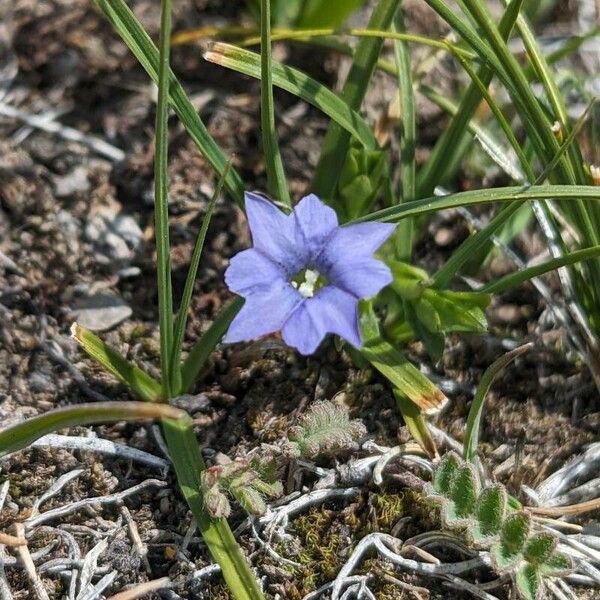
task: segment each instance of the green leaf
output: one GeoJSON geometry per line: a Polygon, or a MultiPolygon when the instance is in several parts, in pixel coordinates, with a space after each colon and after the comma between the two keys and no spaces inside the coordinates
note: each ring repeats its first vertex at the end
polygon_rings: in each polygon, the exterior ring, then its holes
{"type": "Polygon", "coordinates": [[[170,359],[173,348],[173,301],[170,255],[168,195],[168,104],[170,69],[169,65],[171,26],[171,0],[162,0],[159,41],[158,88],[155,127],[154,186],[154,213],[156,252],[156,274],[157,278],[160,346],[161,380],[164,398],[170,398],[173,378],[170,359]]]}
{"type": "Polygon", "coordinates": [[[183,423],[191,423],[191,418],[183,411],[167,405],[144,402],[103,402],[83,404],[56,409],[40,415],[32,417],[13,425],[0,430],[0,457],[27,447],[36,440],[45,435],[67,427],[121,421],[136,421],[166,419],[171,419],[183,423]]]}
{"type": "Polygon", "coordinates": [[[465,463],[457,471],[451,482],[449,497],[453,505],[453,510],[451,520],[460,520],[470,518],[474,513],[480,486],[478,477],[473,466],[465,463]]]}
{"type": "Polygon", "coordinates": [[[292,427],[288,435],[289,439],[301,455],[312,460],[319,456],[334,456],[339,453],[352,449],[358,439],[365,435],[366,430],[363,424],[357,420],[350,420],[347,407],[338,406],[330,402],[320,401],[311,405],[310,409],[301,417],[297,425],[292,427]]]}
{"type": "Polygon", "coordinates": [[[465,459],[474,465],[478,462],[477,453],[479,442],[479,436],[483,411],[487,394],[492,384],[499,373],[509,364],[519,356],[531,349],[532,344],[525,344],[504,355],[494,362],[484,373],[481,379],[471,406],[468,417],[463,447],[463,454],[465,459]]]}
{"type": "MultiPolygon", "coordinates": [[[[322,145],[321,156],[315,172],[312,187],[313,191],[322,198],[331,199],[337,184],[340,163],[342,164],[347,153],[351,136],[336,123],[330,123],[328,130],[322,145]]],[[[353,110],[358,111],[360,107],[378,60],[383,40],[376,38],[370,39],[366,38],[360,41],[356,50],[351,68],[341,93],[341,98],[353,110]]],[[[379,30],[385,30],[389,29],[399,4],[399,0],[380,0],[375,7],[368,24],[368,29],[379,30]]]]}
{"type": "MultiPolygon", "coordinates": [[[[302,12],[297,25],[302,28],[316,28],[337,27],[342,24],[347,17],[355,10],[364,3],[364,0],[344,0],[343,2],[327,0],[308,0],[304,3],[302,12]]],[[[288,0],[280,0],[285,4],[288,0]]]]}
{"type": "Polygon", "coordinates": [[[85,352],[102,366],[110,373],[128,387],[141,399],[152,402],[159,402],[162,397],[162,391],[160,383],[125,358],[90,331],[75,323],[71,327],[72,337],[78,342],[85,352]]]}
{"type": "Polygon", "coordinates": [[[435,362],[439,361],[442,357],[445,346],[445,337],[442,331],[441,322],[439,316],[431,304],[426,300],[422,298],[414,301],[405,301],[405,309],[404,311],[406,320],[414,332],[417,338],[423,342],[428,353],[435,362]]]}
{"type": "Polygon", "coordinates": [[[514,566],[523,559],[523,550],[531,529],[531,519],[528,513],[520,511],[509,515],[502,526],[500,542],[494,545],[491,552],[493,561],[498,571],[503,572],[514,566]]]}
{"type": "Polygon", "coordinates": [[[261,51],[260,55],[261,61],[261,129],[267,176],[270,191],[274,197],[290,210],[291,208],[291,201],[278,142],[275,120],[275,114],[273,94],[272,69],[271,38],[271,0],[261,0],[261,51]]]}
{"type": "Polygon", "coordinates": [[[486,333],[488,329],[484,308],[491,302],[491,296],[486,294],[471,292],[461,292],[449,290],[437,290],[429,288],[423,292],[423,298],[427,300],[437,315],[440,330],[444,332],[463,332],[486,333]]]}
{"type": "Polygon", "coordinates": [[[207,469],[202,457],[192,422],[182,424],[167,418],[162,424],[169,453],[172,458],[179,485],[184,497],[190,508],[204,540],[215,561],[221,566],[224,578],[233,597],[237,600],[265,600],[259,587],[252,571],[226,520],[222,519],[213,520],[207,513],[201,488],[201,474],[207,469]]]}
{"type": "Polygon", "coordinates": [[[192,388],[199,374],[206,364],[211,354],[226,332],[231,323],[244,304],[244,299],[238,296],[222,310],[204,334],[195,342],[181,368],[181,388],[179,393],[186,393],[192,388]]]}
{"type": "Polygon", "coordinates": [[[548,199],[578,201],[584,199],[600,201],[600,186],[566,185],[541,185],[539,186],[532,186],[524,190],[518,186],[503,187],[455,193],[440,197],[426,198],[383,209],[369,214],[357,219],[352,223],[373,221],[386,222],[396,222],[404,218],[417,216],[451,208],[487,204],[497,202],[512,202],[518,200],[541,200],[548,199]]]}
{"type": "Polygon", "coordinates": [[[487,284],[482,287],[481,291],[491,294],[498,294],[517,286],[524,282],[559,268],[600,257],[600,245],[571,252],[561,257],[552,259],[542,263],[509,274],[493,282],[487,284]]]}
{"type": "MultiPolygon", "coordinates": [[[[295,68],[273,61],[273,84],[291,93],[316,107],[338,124],[367,148],[378,149],[378,144],[370,127],[358,113],[350,108],[347,103],[326,87],[295,68]]],[[[260,79],[260,56],[256,53],[227,44],[217,42],[211,44],[203,57],[208,61],[255,78],[260,79]]]]}
{"type": "Polygon", "coordinates": [[[451,483],[458,473],[460,467],[464,461],[455,452],[451,451],[443,455],[434,471],[431,489],[435,493],[449,498],[451,487],[451,483]]]}
{"type": "Polygon", "coordinates": [[[547,560],[540,565],[540,570],[544,575],[555,576],[563,576],[569,574],[573,569],[573,564],[572,560],[568,555],[558,552],[554,552],[547,560]]]}
{"type": "Polygon", "coordinates": [[[507,494],[505,488],[500,485],[496,485],[485,488],[478,497],[475,512],[476,523],[472,531],[473,539],[476,545],[487,547],[490,543],[500,532],[506,511],[507,499],[507,494]]]}
{"type": "Polygon", "coordinates": [[[523,600],[540,600],[543,595],[543,584],[541,575],[538,569],[532,565],[526,564],[521,567],[518,570],[515,577],[516,588],[520,596],[523,600]]]}
{"type": "Polygon", "coordinates": [[[208,229],[216,203],[222,191],[231,162],[221,176],[210,201],[194,246],[177,317],[175,323],[175,328],[172,353],[170,362],[171,364],[170,371],[174,375],[172,383],[172,389],[177,391],[181,390],[181,367],[180,363],[181,355],[181,350],[187,322],[189,309],[193,293],[194,285],[206,236],[208,229]]]}
{"type": "Polygon", "coordinates": [[[526,560],[533,565],[538,566],[548,560],[554,552],[557,544],[556,537],[548,533],[540,533],[533,536],[528,540],[524,550],[524,555],[526,560]]]}
{"type": "Polygon", "coordinates": [[[379,371],[389,380],[391,384],[418,406],[425,413],[438,412],[447,401],[446,396],[426,377],[395,348],[380,336],[379,324],[371,302],[361,302],[361,328],[363,339],[363,346],[360,351],[363,356],[379,371]]]}
{"type": "Polygon", "coordinates": [[[437,446],[432,436],[426,421],[418,405],[413,402],[403,393],[398,388],[394,388],[393,392],[398,408],[409,431],[415,440],[427,455],[431,458],[438,456],[437,446]]]}
{"type": "MultiPolygon", "coordinates": [[[[96,0],[98,5],[123,40],[154,82],[158,83],[159,52],[149,36],[123,0],[96,0]]],[[[188,133],[203,155],[220,176],[226,168],[227,159],[208,131],[175,75],[170,71],[169,92],[169,101],[188,133]]],[[[226,179],[226,186],[239,205],[243,204],[244,185],[239,175],[235,170],[231,169],[226,179]]]]}

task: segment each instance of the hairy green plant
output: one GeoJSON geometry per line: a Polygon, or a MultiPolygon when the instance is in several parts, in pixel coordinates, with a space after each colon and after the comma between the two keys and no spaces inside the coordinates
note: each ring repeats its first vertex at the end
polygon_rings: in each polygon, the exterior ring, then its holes
{"type": "Polygon", "coordinates": [[[238,458],[233,461],[210,467],[201,473],[200,480],[204,495],[204,501],[206,509],[213,518],[227,518],[231,512],[230,497],[234,498],[249,514],[259,516],[263,515],[267,508],[264,497],[275,498],[283,493],[282,483],[276,480],[276,474],[272,464],[263,462],[257,459],[249,461],[245,459],[238,458]]]}
{"type": "Polygon", "coordinates": [[[536,531],[530,515],[523,510],[511,511],[508,505],[508,494],[501,484],[483,485],[474,466],[452,451],[442,457],[435,469],[432,482],[425,487],[426,497],[440,506],[442,528],[462,531],[470,545],[478,549],[490,551],[493,567],[500,574],[509,573],[512,577],[519,595],[524,600],[539,600],[543,594],[545,577],[563,575],[573,567],[570,558],[557,550],[557,538],[550,533],[536,531]]]}
{"type": "Polygon", "coordinates": [[[319,401],[312,405],[309,409],[300,419],[298,425],[291,428],[288,433],[289,447],[291,454],[311,459],[321,456],[332,456],[356,448],[356,441],[365,435],[366,429],[363,423],[358,420],[350,420],[347,407],[335,405],[331,402],[319,401]]]}

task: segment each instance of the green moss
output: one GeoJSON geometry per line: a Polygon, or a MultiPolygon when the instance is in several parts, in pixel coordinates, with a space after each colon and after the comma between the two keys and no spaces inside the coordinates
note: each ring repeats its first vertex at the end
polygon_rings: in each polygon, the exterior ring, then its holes
{"type": "MultiPolygon", "coordinates": [[[[300,567],[288,569],[294,574],[294,583],[288,587],[286,599],[299,600],[320,586],[334,579],[352,551],[355,544],[370,533],[377,532],[390,533],[399,520],[407,516],[411,517],[410,529],[425,530],[424,523],[435,524],[431,517],[435,516],[419,494],[410,490],[399,491],[383,488],[360,498],[355,502],[343,508],[316,507],[294,520],[289,530],[296,538],[300,548],[281,543],[276,549],[279,553],[301,563],[300,567]]],[[[396,585],[384,583],[376,585],[378,592],[377,597],[383,600],[399,600],[405,597],[396,585]]],[[[362,572],[383,571],[383,563],[376,561],[365,561],[362,572]]]]}

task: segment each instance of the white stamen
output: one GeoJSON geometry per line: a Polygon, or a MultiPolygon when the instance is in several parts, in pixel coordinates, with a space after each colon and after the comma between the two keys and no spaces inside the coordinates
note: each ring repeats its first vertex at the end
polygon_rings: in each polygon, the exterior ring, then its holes
{"type": "Polygon", "coordinates": [[[309,298],[313,297],[315,292],[315,286],[319,277],[319,273],[316,271],[310,269],[306,269],[304,276],[304,282],[302,282],[298,288],[298,290],[304,297],[309,298]]]}

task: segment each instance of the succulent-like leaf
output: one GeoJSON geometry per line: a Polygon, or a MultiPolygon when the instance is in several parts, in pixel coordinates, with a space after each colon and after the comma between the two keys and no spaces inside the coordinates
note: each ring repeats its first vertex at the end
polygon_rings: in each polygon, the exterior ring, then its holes
{"type": "Polygon", "coordinates": [[[457,473],[462,462],[462,459],[454,452],[447,452],[441,459],[435,471],[432,482],[431,489],[434,494],[438,494],[447,497],[449,497],[452,481],[457,473]]]}
{"type": "Polygon", "coordinates": [[[507,494],[503,486],[499,485],[495,485],[484,489],[477,500],[475,512],[475,524],[471,531],[472,537],[475,544],[479,546],[489,547],[490,543],[494,540],[501,530],[506,511],[507,498],[507,494]]]}
{"type": "Polygon", "coordinates": [[[557,541],[555,537],[549,533],[539,533],[529,538],[526,544],[524,551],[525,559],[532,565],[538,566],[550,559],[554,552],[557,544],[557,541]]]}
{"type": "Polygon", "coordinates": [[[524,600],[541,600],[543,593],[543,581],[540,571],[533,565],[527,563],[518,569],[516,573],[515,580],[517,590],[520,596],[524,600]]]}
{"type": "Polygon", "coordinates": [[[531,518],[526,512],[517,512],[508,516],[503,525],[501,532],[501,537],[499,543],[495,544],[492,549],[492,557],[496,567],[501,572],[510,569],[523,559],[523,553],[525,546],[531,527],[531,518]]]}
{"type": "Polygon", "coordinates": [[[560,552],[555,552],[550,555],[551,556],[540,565],[541,574],[555,576],[563,576],[569,574],[573,569],[573,562],[570,557],[560,552]]]}
{"type": "Polygon", "coordinates": [[[347,408],[342,406],[338,406],[330,402],[321,401],[314,403],[304,416],[303,415],[298,426],[291,428],[288,436],[293,445],[297,448],[301,455],[312,460],[320,455],[334,456],[336,454],[353,448],[357,440],[366,434],[366,428],[359,420],[350,420],[347,408]]]}

